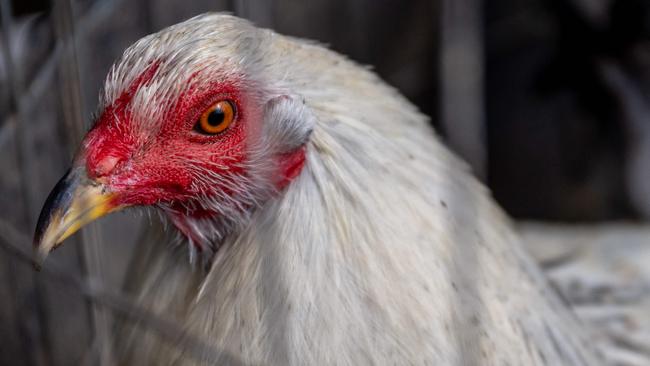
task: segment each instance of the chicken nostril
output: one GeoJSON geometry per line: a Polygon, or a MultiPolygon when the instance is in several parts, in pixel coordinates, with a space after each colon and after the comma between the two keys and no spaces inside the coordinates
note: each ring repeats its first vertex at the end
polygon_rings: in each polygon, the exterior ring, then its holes
{"type": "Polygon", "coordinates": [[[112,172],[120,160],[118,157],[112,156],[107,156],[98,162],[95,167],[94,172],[96,177],[100,177],[105,176],[112,172]]]}

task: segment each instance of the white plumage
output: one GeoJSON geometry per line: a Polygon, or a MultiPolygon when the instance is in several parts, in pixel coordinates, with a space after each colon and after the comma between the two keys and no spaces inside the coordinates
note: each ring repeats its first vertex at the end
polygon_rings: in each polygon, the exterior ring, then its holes
{"type": "MultiPolygon", "coordinates": [[[[190,88],[202,88],[210,80],[242,77],[239,87],[249,91],[257,103],[265,106],[260,133],[247,144],[250,158],[245,164],[253,173],[230,182],[244,201],[203,200],[199,203],[229,217],[223,220],[188,220],[203,246],[217,249],[208,272],[201,272],[163,242],[143,243],[148,255],[131,287],[142,305],[182,325],[187,331],[248,364],[263,365],[599,365],[601,360],[580,323],[549,286],[537,266],[529,259],[506,217],[482,187],[436,137],[427,120],[405,98],[370,71],[321,46],[253,27],[247,22],[229,15],[202,15],[145,38],[127,50],[108,77],[102,105],[111,105],[152,63],[161,62],[151,83],[136,91],[131,107],[142,131],[136,134],[144,141],[155,138],[156,122],[170,107],[165,101],[174,100],[190,88]],[[269,155],[304,144],[306,148],[306,164],[299,176],[278,194],[271,191],[265,168],[269,155]]],[[[117,339],[126,349],[127,363],[165,365],[220,364],[208,354],[200,362],[154,336],[126,327],[117,339]]]]}

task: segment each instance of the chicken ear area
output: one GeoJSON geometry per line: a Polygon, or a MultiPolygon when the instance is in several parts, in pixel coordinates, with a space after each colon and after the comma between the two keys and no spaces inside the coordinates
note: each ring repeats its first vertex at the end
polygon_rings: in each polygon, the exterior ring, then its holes
{"type": "Polygon", "coordinates": [[[272,152],[280,154],[291,152],[302,146],[308,141],[311,134],[316,123],[316,117],[301,97],[297,96],[282,95],[273,98],[266,102],[264,109],[264,119],[262,135],[268,145],[275,151],[272,152]]]}

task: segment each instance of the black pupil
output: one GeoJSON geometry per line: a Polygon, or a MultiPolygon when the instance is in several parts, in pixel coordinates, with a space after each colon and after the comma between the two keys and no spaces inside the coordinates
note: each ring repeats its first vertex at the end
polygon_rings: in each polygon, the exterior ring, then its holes
{"type": "Polygon", "coordinates": [[[214,127],[218,126],[219,125],[224,122],[225,117],[225,113],[223,111],[220,107],[217,107],[209,114],[207,120],[208,124],[214,127]]]}

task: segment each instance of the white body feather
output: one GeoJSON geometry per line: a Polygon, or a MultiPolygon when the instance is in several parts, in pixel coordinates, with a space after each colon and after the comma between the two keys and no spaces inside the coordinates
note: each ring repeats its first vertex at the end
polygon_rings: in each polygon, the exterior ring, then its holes
{"type": "MultiPolygon", "coordinates": [[[[110,102],[151,61],[172,50],[181,56],[190,36],[203,41],[191,43],[200,50],[169,64],[176,74],[156,80],[161,85],[182,82],[194,64],[208,60],[226,69],[231,66],[251,77],[252,85],[265,85],[259,97],[268,99],[287,94],[304,99],[306,128],[299,119],[286,122],[295,124],[288,135],[300,139],[308,135],[306,164],[301,174],[280,194],[260,204],[241,225],[228,232],[207,276],[191,268],[186,259],[158,242],[142,268],[135,291],[143,305],[180,323],[191,333],[236,356],[245,364],[302,365],[405,365],[599,365],[598,355],[591,349],[581,325],[548,285],[539,270],[524,252],[508,220],[481,185],[472,178],[464,165],[437,140],[425,116],[369,71],[324,48],[255,28],[238,18],[206,14],[146,38],[128,50],[126,58],[107,81],[105,102],[110,102]]],[[[207,357],[200,362],[154,336],[129,329],[130,336],[119,336],[129,348],[130,364],[218,364],[220,360],[207,357]]],[[[156,105],[152,101],[178,92],[167,85],[164,93],[152,89],[136,97],[134,103],[156,105]]]]}

